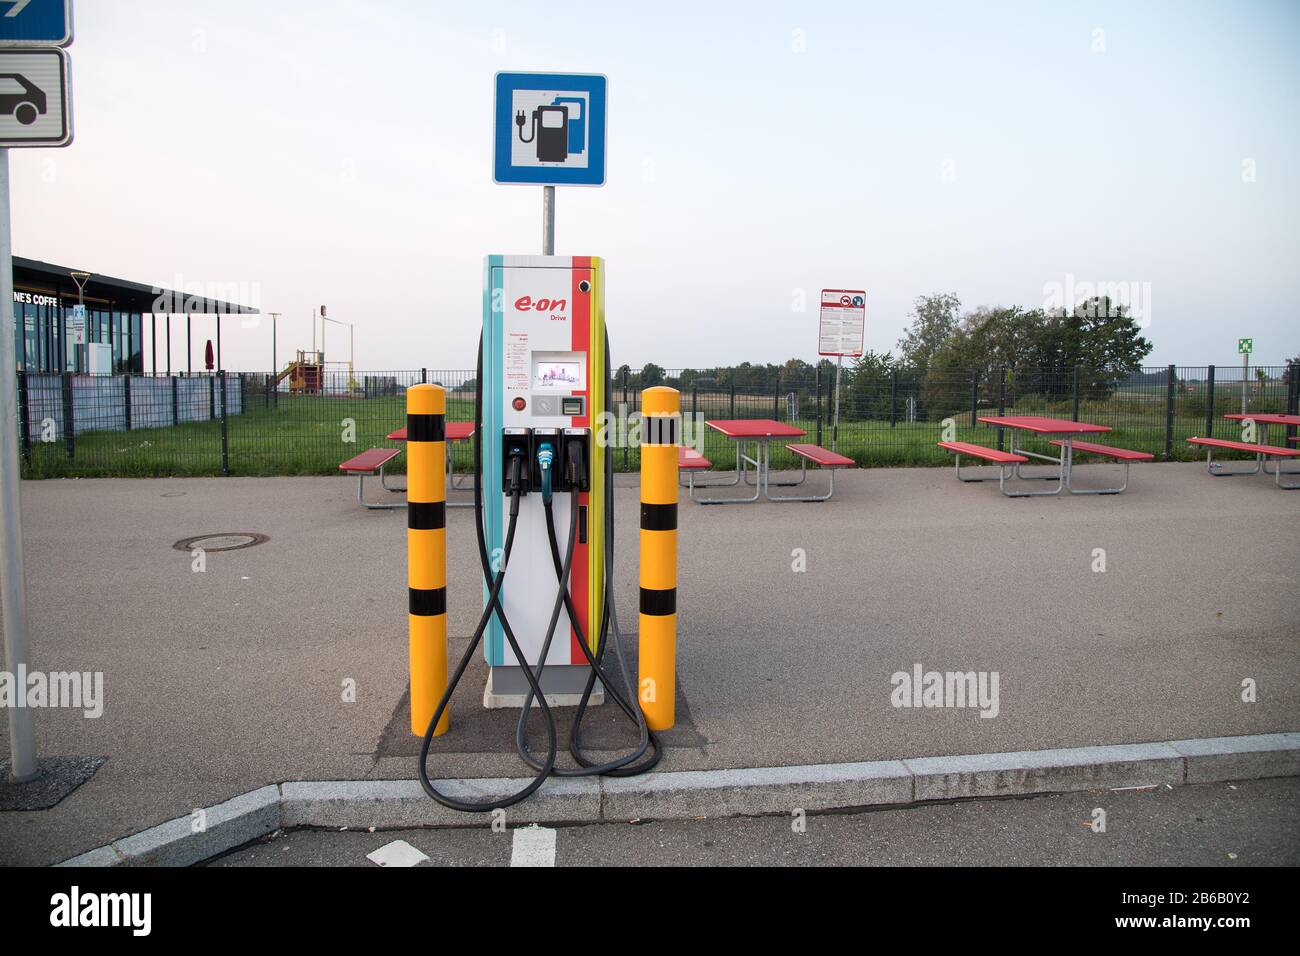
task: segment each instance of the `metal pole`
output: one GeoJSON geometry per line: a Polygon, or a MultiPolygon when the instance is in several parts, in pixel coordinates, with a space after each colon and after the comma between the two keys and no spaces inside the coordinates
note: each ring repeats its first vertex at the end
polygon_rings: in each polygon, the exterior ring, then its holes
{"type": "MultiPolygon", "coordinates": [[[[25,596],[25,574],[23,561],[17,423],[16,367],[9,181],[9,149],[0,149],[0,553],[0,602],[3,608],[4,662],[21,692],[25,689],[25,675],[29,658],[25,596]]],[[[8,712],[12,779],[16,782],[32,781],[39,773],[35,752],[34,732],[30,710],[24,706],[14,706],[8,712]]]]}
{"type": "Polygon", "coordinates": [[[276,345],[277,321],[280,314],[272,312],[271,315],[273,324],[272,345],[272,367],[271,372],[273,377],[278,374],[278,368],[276,354],[276,345]]]}
{"type": "Polygon", "coordinates": [[[837,356],[837,363],[835,381],[834,418],[832,430],[832,450],[837,450],[838,431],[838,427],[840,415],[840,382],[842,366],[842,356],[837,356]]]}
{"type": "Polygon", "coordinates": [[[1241,392],[1241,414],[1246,414],[1248,405],[1247,393],[1249,369],[1249,352],[1243,352],[1243,368],[1241,392]]]}
{"type": "Polygon", "coordinates": [[[555,219],[555,187],[548,185],[543,187],[543,255],[554,255],[555,219]]]}

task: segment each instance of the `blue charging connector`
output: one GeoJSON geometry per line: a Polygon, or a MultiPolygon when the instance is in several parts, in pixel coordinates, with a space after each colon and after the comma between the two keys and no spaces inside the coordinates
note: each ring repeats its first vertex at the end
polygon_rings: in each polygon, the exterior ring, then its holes
{"type": "Polygon", "coordinates": [[[542,443],[538,449],[537,456],[541,479],[543,502],[550,502],[552,498],[552,467],[554,459],[554,447],[549,443],[542,443]]]}

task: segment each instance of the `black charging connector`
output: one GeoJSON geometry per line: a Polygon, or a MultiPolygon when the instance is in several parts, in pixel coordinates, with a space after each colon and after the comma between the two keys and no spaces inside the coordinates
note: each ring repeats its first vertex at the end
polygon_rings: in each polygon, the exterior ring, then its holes
{"type": "Polygon", "coordinates": [[[521,465],[516,472],[520,486],[520,494],[527,495],[532,489],[531,477],[533,472],[530,462],[532,455],[532,445],[531,428],[505,428],[502,434],[502,493],[511,495],[515,490],[512,486],[512,459],[517,457],[521,465]]]}
{"type": "Polygon", "coordinates": [[[591,442],[590,430],[585,428],[565,428],[564,433],[564,446],[562,459],[567,487],[571,489],[575,487],[582,492],[590,492],[591,442]]]}

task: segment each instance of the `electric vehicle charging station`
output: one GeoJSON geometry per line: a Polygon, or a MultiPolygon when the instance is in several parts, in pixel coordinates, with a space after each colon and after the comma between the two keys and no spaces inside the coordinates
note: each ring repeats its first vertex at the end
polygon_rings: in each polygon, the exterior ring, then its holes
{"type": "MultiPolygon", "coordinates": [[[[605,409],[606,360],[603,297],[603,261],[596,257],[488,256],[484,284],[482,340],[482,459],[479,480],[483,489],[486,543],[489,555],[502,555],[511,500],[510,466],[518,458],[524,487],[508,575],[501,589],[501,604],[528,662],[537,665],[546,638],[557,582],[543,498],[551,496],[555,541],[561,549],[574,536],[568,591],[577,621],[561,616],[544,662],[542,688],[552,704],[576,704],[591,673],[578,635],[589,635],[592,652],[597,649],[604,602],[605,450],[596,440],[596,425],[605,409]],[[576,496],[577,529],[573,529],[570,496],[576,496]]],[[[483,644],[490,675],[484,694],[484,706],[522,706],[530,688],[521,663],[506,640],[500,616],[493,616],[483,644]]]]}
{"type": "MultiPolygon", "coordinates": [[[[613,473],[601,426],[612,397],[611,365],[604,313],[604,262],[598,257],[554,256],[554,186],[603,184],[605,174],[605,77],[600,75],[498,73],[496,79],[494,179],[502,183],[531,183],[543,186],[543,256],[488,255],[484,269],[482,327],[475,384],[474,475],[475,533],[483,579],[483,614],[451,677],[432,676],[445,656],[445,579],[426,547],[438,537],[419,533],[445,527],[445,508],[435,496],[427,501],[408,496],[408,531],[411,553],[412,730],[425,726],[418,768],[421,786],[431,798],[452,809],[477,813],[511,806],[531,796],[549,776],[631,776],[650,771],[663,755],[641,703],[653,708],[657,729],[671,728],[675,632],[676,454],[653,456],[660,485],[671,490],[672,502],[653,500],[649,529],[643,497],[642,534],[658,535],[655,582],[641,587],[641,617],[656,616],[649,695],[643,698],[625,657],[613,589],[613,473]],[[514,742],[521,758],[537,773],[520,791],[491,801],[466,801],[438,789],[428,775],[431,740],[449,729],[448,704],[480,642],[490,671],[482,700],[487,708],[520,707],[514,742]],[[621,756],[599,760],[585,753],[580,735],[587,707],[608,697],[637,729],[637,743],[621,756]],[[575,766],[557,766],[558,736],[552,706],[575,706],[567,747],[575,766]],[[546,739],[544,756],[531,750],[526,727],[534,704],[541,715],[546,739]],[[606,668],[607,646],[619,668],[614,678],[606,668]]],[[[433,450],[425,459],[444,463],[443,417],[415,408],[445,409],[445,396],[415,395],[418,386],[408,391],[408,434],[421,428],[433,450]]],[[[409,488],[424,487],[434,479],[426,461],[425,473],[409,475],[409,488]]],[[[669,435],[679,434],[675,391],[672,396],[669,435]]]]}

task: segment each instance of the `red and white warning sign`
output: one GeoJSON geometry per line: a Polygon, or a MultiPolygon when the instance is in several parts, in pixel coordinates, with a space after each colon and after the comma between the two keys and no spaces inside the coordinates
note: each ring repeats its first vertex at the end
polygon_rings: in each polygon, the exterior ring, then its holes
{"type": "Polygon", "coordinates": [[[819,343],[819,356],[859,356],[863,355],[865,318],[865,290],[823,289],[821,296],[819,343]]]}

